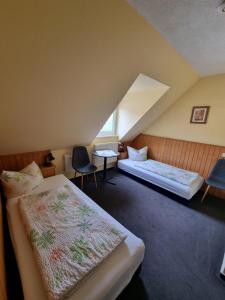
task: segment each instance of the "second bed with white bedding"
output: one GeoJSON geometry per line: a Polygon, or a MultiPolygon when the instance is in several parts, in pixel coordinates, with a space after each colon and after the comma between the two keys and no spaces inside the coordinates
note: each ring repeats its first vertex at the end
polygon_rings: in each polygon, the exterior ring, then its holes
{"type": "MultiPolygon", "coordinates": [[[[79,288],[67,299],[74,300],[79,299],[86,300],[115,299],[129,282],[136,270],[143,260],[144,254],[144,245],[142,241],[130,232],[109,215],[81,191],[62,175],[58,175],[46,179],[35,191],[35,193],[53,189],[68,184],[73,188],[74,192],[102,215],[121,228],[127,234],[127,238],[98,266],[89,275],[80,285],[79,288]]],[[[30,243],[27,238],[18,208],[18,198],[12,198],[7,200],[8,219],[11,235],[19,268],[25,300],[31,300],[47,299],[46,293],[43,286],[42,281],[34,257],[30,243]]]]}
{"type": "MultiPolygon", "coordinates": [[[[142,167],[143,163],[143,162],[134,161],[130,159],[124,159],[118,161],[118,168],[137,177],[154,184],[158,186],[176,194],[188,200],[192,198],[195,193],[200,189],[204,181],[204,179],[199,175],[197,175],[195,180],[194,180],[192,184],[188,185],[183,184],[179,182],[150,171],[142,167]]],[[[182,170],[183,174],[186,170],[182,170]]]]}

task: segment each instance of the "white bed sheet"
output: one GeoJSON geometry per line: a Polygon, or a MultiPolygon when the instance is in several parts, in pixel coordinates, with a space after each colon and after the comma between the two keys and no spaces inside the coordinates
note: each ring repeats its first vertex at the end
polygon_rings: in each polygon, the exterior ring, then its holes
{"type": "MultiPolygon", "coordinates": [[[[75,192],[103,215],[113,221],[127,233],[127,237],[123,243],[104,261],[84,280],[80,286],[68,299],[71,300],[110,300],[116,298],[131,280],[133,275],[144,258],[144,244],[142,240],[138,238],[115,220],[79,189],[75,186],[63,175],[57,175],[57,176],[46,178],[45,180],[34,192],[38,192],[61,186],[66,183],[71,185],[75,192]]],[[[17,204],[19,198],[12,198],[7,200],[7,207],[9,227],[21,278],[24,295],[25,300],[43,300],[47,299],[42,283],[40,275],[35,262],[30,244],[28,240],[22,223],[17,204]]]]}
{"type": "Polygon", "coordinates": [[[118,168],[138,177],[156,185],[174,193],[188,200],[190,200],[193,196],[201,187],[204,181],[204,179],[199,175],[197,179],[195,181],[191,186],[184,185],[180,183],[149,171],[141,169],[135,166],[138,162],[137,161],[133,161],[129,159],[118,160],[118,168]]]}

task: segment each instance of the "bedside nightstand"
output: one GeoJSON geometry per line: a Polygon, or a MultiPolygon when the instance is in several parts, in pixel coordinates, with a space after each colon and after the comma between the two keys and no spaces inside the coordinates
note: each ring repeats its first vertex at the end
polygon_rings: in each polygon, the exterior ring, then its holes
{"type": "Polygon", "coordinates": [[[44,166],[40,167],[42,174],[44,178],[52,176],[56,175],[55,174],[55,165],[53,164],[49,166],[44,166]]]}

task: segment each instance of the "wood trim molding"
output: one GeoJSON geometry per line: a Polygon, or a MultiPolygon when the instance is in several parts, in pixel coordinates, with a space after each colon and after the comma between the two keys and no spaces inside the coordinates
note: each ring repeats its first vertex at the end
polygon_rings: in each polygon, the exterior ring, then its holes
{"type": "MultiPolygon", "coordinates": [[[[194,142],[163,137],[153,136],[145,134],[141,134],[132,141],[132,146],[139,149],[146,145],[149,147],[148,154],[149,158],[163,162],[174,166],[192,171],[197,172],[205,179],[208,177],[209,173],[217,160],[221,157],[221,154],[225,152],[225,147],[194,142]]],[[[225,191],[220,190],[218,189],[212,188],[210,192],[214,195],[221,198],[225,198],[225,191]]]]}
{"type": "Polygon", "coordinates": [[[5,300],[7,299],[6,282],[5,264],[4,246],[3,231],[3,221],[2,212],[2,208],[1,197],[0,199],[0,299],[5,300]]]}

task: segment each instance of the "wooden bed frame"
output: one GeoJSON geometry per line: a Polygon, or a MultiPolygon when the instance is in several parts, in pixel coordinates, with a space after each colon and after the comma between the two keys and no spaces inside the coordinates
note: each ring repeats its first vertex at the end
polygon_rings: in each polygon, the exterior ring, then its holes
{"type": "MultiPolygon", "coordinates": [[[[4,195],[3,191],[1,189],[0,202],[0,260],[0,300],[15,299],[20,299],[19,294],[21,294],[21,287],[19,282],[15,282],[15,276],[18,276],[18,273],[15,260],[14,254],[11,243],[10,239],[8,226],[6,218],[6,211],[4,195]],[[11,273],[13,277],[13,289],[6,285],[8,281],[9,283],[9,278],[11,278],[11,273]]],[[[3,170],[18,171],[22,169],[34,161],[38,164],[42,171],[45,176],[45,170],[44,166],[45,158],[50,152],[50,150],[44,150],[46,151],[41,151],[25,153],[20,154],[4,155],[0,155],[0,175],[3,170]]],[[[54,175],[54,169],[49,171],[51,172],[50,174],[48,169],[46,174],[50,175],[54,175]]]]}

